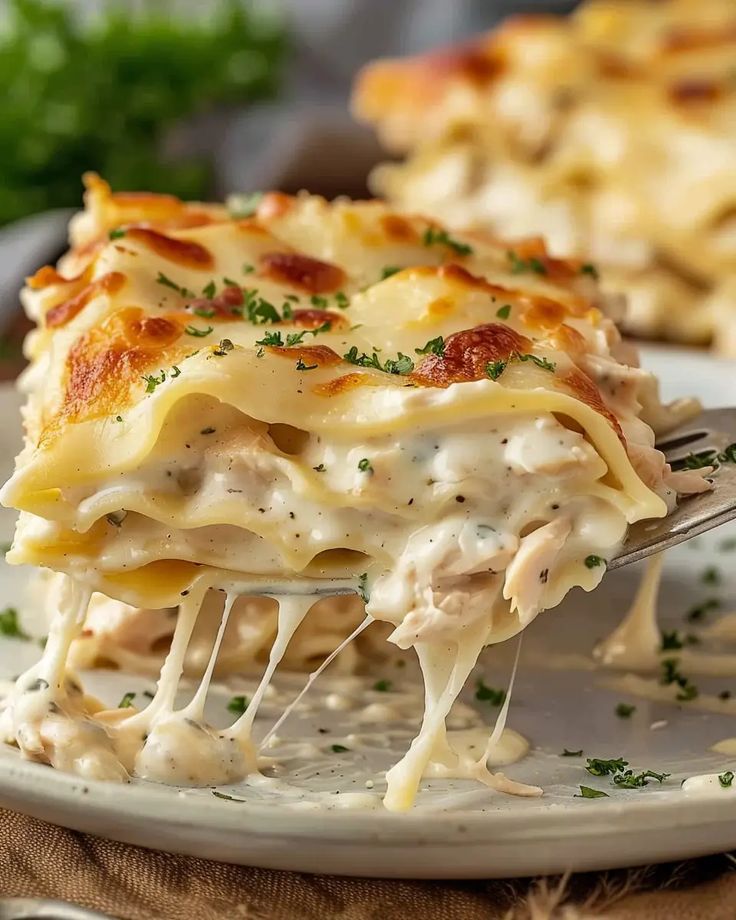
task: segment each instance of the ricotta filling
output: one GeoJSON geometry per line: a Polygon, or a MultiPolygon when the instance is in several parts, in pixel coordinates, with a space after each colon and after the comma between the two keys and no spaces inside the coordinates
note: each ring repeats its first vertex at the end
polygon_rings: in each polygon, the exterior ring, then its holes
{"type": "MultiPolygon", "coordinates": [[[[584,437],[545,413],[487,420],[485,429],[421,433],[399,444],[387,440],[358,448],[315,444],[314,466],[334,464],[343,508],[320,508],[299,489],[265,475],[267,497],[233,469],[227,474],[199,468],[198,486],[211,502],[213,489],[243,489],[248,503],[279,512],[281,523],[295,515],[309,553],[351,544],[343,528],[361,532],[366,571],[358,584],[368,597],[367,616],[325,661],[323,668],[374,619],[391,625],[390,642],[417,653],[425,684],[424,719],[405,757],[387,772],[386,808],[401,812],[412,805],[423,775],[473,777],[502,792],[540,796],[541,790],[489,772],[487,765],[504,729],[494,732],[480,759],[472,762],[454,748],[455,740],[445,729],[449,713],[485,646],[521,632],[542,609],[556,605],[572,585],[594,588],[626,532],[626,517],[600,483],[606,466],[584,437]],[[357,495],[391,510],[378,513],[361,508],[357,495]],[[415,496],[422,517],[405,513],[415,496]],[[365,454],[373,472],[358,468],[365,454]]],[[[182,600],[156,693],[144,709],[103,710],[65,675],[71,647],[84,629],[94,576],[72,557],[42,660],[19,679],[0,722],[3,736],[30,757],[88,777],[125,781],[130,776],[179,785],[210,785],[233,782],[258,771],[258,749],[252,733],[261,700],[316,599],[277,596],[276,632],[260,684],[245,713],[226,729],[217,731],[203,720],[203,706],[238,595],[231,574],[219,583],[197,583],[182,600]],[[176,708],[176,696],[199,615],[211,586],[228,592],[223,612],[197,691],[187,706],[176,708]]],[[[162,554],[156,538],[139,542],[137,529],[126,539],[130,513],[115,525],[101,551],[102,567],[119,567],[136,545],[137,561],[162,554]]],[[[198,554],[196,529],[171,529],[166,551],[189,544],[192,557],[198,554]]],[[[106,487],[86,499],[97,504],[106,487]]],[[[134,488],[146,491],[146,483],[139,479],[134,488]]],[[[306,691],[323,669],[311,674],[306,691]]],[[[283,534],[284,547],[294,534],[283,534]]]]}

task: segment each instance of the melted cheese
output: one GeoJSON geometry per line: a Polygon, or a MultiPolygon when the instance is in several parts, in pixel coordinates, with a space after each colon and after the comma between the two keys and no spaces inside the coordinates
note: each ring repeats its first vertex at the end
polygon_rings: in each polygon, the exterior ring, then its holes
{"type": "MultiPolygon", "coordinates": [[[[60,610],[40,666],[21,679],[4,717],[4,734],[26,753],[67,769],[185,784],[209,784],[237,780],[259,768],[252,724],[275,671],[291,652],[302,665],[327,650],[305,651],[307,638],[338,645],[307,684],[374,620],[389,624],[394,645],[416,650],[425,678],[425,714],[419,734],[402,760],[388,772],[387,808],[406,810],[427,770],[460,771],[507,793],[540,794],[485,768],[504,725],[474,767],[452,753],[445,724],[483,646],[515,635],[576,585],[592,591],[604,573],[603,561],[617,552],[630,522],[666,514],[680,491],[703,486],[670,474],[642,410],[663,418],[653,379],[631,363],[593,281],[576,264],[545,258],[549,273],[522,279],[509,269],[505,245],[479,234],[456,239],[423,218],[398,215],[379,202],[327,202],[310,196],[267,195],[254,218],[234,221],[215,206],[120,200],[91,179],[87,215],[73,224],[73,250],[60,264],[31,278],[23,302],[39,325],[28,341],[26,444],[1,499],[22,511],[9,562],[42,564],[64,574],[70,597],[60,610]],[[100,591],[97,635],[113,603],[126,604],[115,629],[142,610],[165,611],[151,618],[151,633],[171,642],[154,697],[144,710],[105,712],[65,690],[62,676],[72,641],[80,642],[90,593],[100,591]],[[228,729],[218,732],[202,721],[203,705],[220,651],[227,655],[232,627],[244,617],[262,628],[251,659],[269,658],[249,709],[228,729]],[[341,633],[312,616],[313,599],[288,598],[291,581],[338,576],[369,596],[366,620],[356,600],[341,633]],[[188,661],[202,681],[191,702],[176,709],[176,692],[188,661]],[[204,645],[195,637],[203,603],[209,624],[204,645]],[[52,674],[40,696],[33,682],[52,674]],[[174,626],[160,622],[178,607],[174,626]],[[226,593],[224,609],[212,599],[226,593]]],[[[390,718],[388,702],[364,715],[364,720],[390,718]]]]}

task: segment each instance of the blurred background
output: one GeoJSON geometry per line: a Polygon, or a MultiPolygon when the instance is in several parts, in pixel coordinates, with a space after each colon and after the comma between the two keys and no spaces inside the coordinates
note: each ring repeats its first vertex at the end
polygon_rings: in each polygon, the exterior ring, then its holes
{"type": "Polygon", "coordinates": [[[0,295],[0,359],[17,371],[25,325],[16,303],[23,276],[61,255],[69,213],[81,206],[81,174],[88,169],[101,173],[115,189],[167,191],[185,198],[223,197],[231,191],[278,187],[291,192],[303,187],[328,195],[366,193],[365,177],[381,154],[373,133],[351,121],[347,105],[352,78],[363,63],[380,56],[398,55],[457,40],[488,27],[511,12],[570,9],[574,3],[549,0],[260,0],[0,0],[0,295]]]}

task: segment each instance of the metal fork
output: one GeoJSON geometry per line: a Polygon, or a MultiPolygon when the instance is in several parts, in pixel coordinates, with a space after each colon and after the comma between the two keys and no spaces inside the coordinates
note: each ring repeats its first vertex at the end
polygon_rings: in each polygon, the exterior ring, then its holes
{"type": "Polygon", "coordinates": [[[710,491],[683,498],[674,512],[662,519],[641,521],[631,527],[619,554],[607,564],[609,569],[621,567],[672,547],[736,518],[736,408],[708,409],[669,432],[658,441],[656,446],[675,470],[711,465],[716,469],[706,477],[714,484],[710,491]]]}
{"type": "MultiPolygon", "coordinates": [[[[704,411],[668,433],[656,443],[674,470],[705,465],[711,458],[715,469],[707,478],[713,482],[711,491],[683,498],[674,512],[662,519],[640,521],[631,527],[620,552],[608,562],[608,569],[616,569],[667,549],[736,518],[736,407],[704,411]],[[733,451],[732,457],[726,458],[723,453],[730,447],[733,451]]],[[[277,581],[268,576],[257,576],[233,583],[232,587],[240,593],[247,594],[321,597],[353,594],[359,591],[358,578],[332,577],[325,569],[323,577],[296,578],[277,581]]]]}

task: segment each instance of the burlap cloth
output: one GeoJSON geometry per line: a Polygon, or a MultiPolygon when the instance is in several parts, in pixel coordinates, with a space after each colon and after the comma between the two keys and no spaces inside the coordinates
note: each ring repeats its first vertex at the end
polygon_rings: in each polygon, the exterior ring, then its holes
{"type": "Polygon", "coordinates": [[[587,918],[669,920],[734,920],[736,916],[736,872],[732,871],[735,860],[729,855],[709,857],[674,865],[547,879],[503,881],[443,882],[386,881],[315,876],[240,867],[142,849],[67,830],[0,809],[0,896],[57,898],[128,920],[156,920],[162,918],[194,918],[200,920],[393,920],[417,918],[424,920],[583,920],[587,918]]]}

